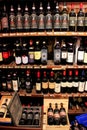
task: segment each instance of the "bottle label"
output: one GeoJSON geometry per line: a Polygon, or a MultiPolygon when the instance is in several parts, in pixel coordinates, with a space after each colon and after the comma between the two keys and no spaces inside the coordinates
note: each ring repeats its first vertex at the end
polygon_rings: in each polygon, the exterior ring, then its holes
{"type": "Polygon", "coordinates": [[[61,89],[60,83],[55,83],[55,87],[54,91],[57,93],[58,93],[62,90],[61,89]]]}
{"type": "Polygon", "coordinates": [[[69,17],[69,26],[76,26],[76,17],[69,17]]]}
{"type": "Polygon", "coordinates": [[[62,59],[66,59],[67,57],[67,52],[62,51],[61,53],[61,57],[62,59]]]}
{"type": "Polygon", "coordinates": [[[16,17],[16,23],[17,29],[23,29],[23,26],[22,17],[21,13],[19,16],[19,13],[16,17]]]}
{"type": "Polygon", "coordinates": [[[34,52],[29,52],[29,63],[34,63],[34,52]]]}
{"type": "Polygon", "coordinates": [[[36,90],[39,91],[41,90],[41,83],[36,83],[36,90]]]}
{"type": "Polygon", "coordinates": [[[84,92],[84,90],[85,82],[79,82],[78,92],[79,91],[80,92],[84,92]]]}
{"type": "Polygon", "coordinates": [[[18,81],[16,80],[12,80],[13,88],[14,91],[18,91],[18,81]]]}
{"type": "Polygon", "coordinates": [[[43,89],[47,89],[48,87],[48,82],[42,82],[42,87],[43,89]]]}
{"type": "Polygon", "coordinates": [[[64,111],[60,111],[60,116],[66,116],[66,112],[64,111]]]}
{"type": "Polygon", "coordinates": [[[1,19],[2,29],[7,28],[8,28],[8,18],[6,17],[4,17],[1,19]]]}
{"type": "Polygon", "coordinates": [[[30,89],[31,88],[30,83],[30,81],[26,81],[25,83],[26,87],[26,89],[30,89]]]}
{"type": "Polygon", "coordinates": [[[47,115],[49,116],[53,116],[53,111],[49,111],[47,115]]]}
{"type": "Polygon", "coordinates": [[[41,57],[41,51],[35,51],[35,60],[39,60],[41,57]]]}
{"type": "Polygon", "coordinates": [[[56,49],[58,50],[54,49],[54,62],[59,61],[60,61],[60,50],[56,49]]]}
{"type": "Polygon", "coordinates": [[[85,51],[84,56],[84,63],[87,63],[87,53],[85,51]]]}
{"type": "Polygon", "coordinates": [[[84,17],[78,17],[77,20],[77,26],[84,26],[84,17]]]}
{"type": "Polygon", "coordinates": [[[73,82],[73,87],[79,88],[78,87],[79,83],[77,82],[73,82]]]}
{"type": "Polygon", "coordinates": [[[60,114],[57,112],[54,113],[54,118],[60,118],[60,114]]]}
{"type": "Polygon", "coordinates": [[[30,19],[28,14],[24,14],[24,24],[23,22],[24,29],[30,29],[30,19]]]}
{"type": "Polygon", "coordinates": [[[16,64],[21,64],[22,60],[20,56],[16,56],[15,59],[16,64]]]}
{"type": "Polygon", "coordinates": [[[50,89],[54,89],[55,87],[55,83],[53,82],[49,82],[49,87],[50,89]]]}
{"type": "Polygon", "coordinates": [[[84,51],[78,51],[78,60],[84,60],[84,51]]]}
{"type": "Polygon", "coordinates": [[[46,29],[52,29],[52,15],[51,14],[47,14],[46,17],[46,29]]]}
{"type": "Polygon", "coordinates": [[[68,64],[69,63],[73,63],[73,52],[68,52],[67,59],[68,64]]]}
{"type": "Polygon", "coordinates": [[[2,55],[4,59],[8,59],[9,57],[9,53],[7,52],[2,52],[2,55]]]}
{"type": "Polygon", "coordinates": [[[72,87],[72,82],[67,82],[67,87],[70,88],[72,87]]]}
{"type": "Polygon", "coordinates": [[[87,26],[87,17],[85,17],[84,26],[87,26]]]}
{"type": "Polygon", "coordinates": [[[61,28],[68,28],[68,15],[64,13],[62,16],[62,22],[61,25],[62,23],[61,28]]]}
{"type": "Polygon", "coordinates": [[[60,29],[60,15],[59,14],[55,14],[54,17],[54,29],[60,29]]]}
{"type": "Polygon", "coordinates": [[[8,90],[12,88],[12,82],[11,81],[7,81],[7,88],[8,90]]]}
{"type": "Polygon", "coordinates": [[[83,90],[87,91],[87,81],[85,81],[85,89],[83,90]]]}
{"type": "Polygon", "coordinates": [[[67,86],[66,83],[67,82],[61,82],[61,87],[63,87],[63,88],[67,86]]]}
{"type": "Polygon", "coordinates": [[[10,21],[10,29],[16,29],[16,25],[15,16],[14,15],[10,15],[9,19],[10,21]]]}
{"type": "Polygon", "coordinates": [[[2,87],[5,88],[6,88],[6,82],[2,82],[2,87]]]}
{"type": "Polygon", "coordinates": [[[42,49],[41,52],[41,61],[47,61],[47,50],[46,49],[42,49]]]}
{"type": "Polygon", "coordinates": [[[27,64],[28,62],[28,56],[23,55],[22,58],[22,62],[23,64],[27,64]]]}
{"type": "Polygon", "coordinates": [[[36,14],[32,14],[31,17],[31,29],[37,29],[37,15],[36,14]]]}
{"type": "Polygon", "coordinates": [[[38,18],[39,22],[38,20],[38,29],[44,29],[44,15],[42,14],[40,14],[38,18]]]}
{"type": "Polygon", "coordinates": [[[2,52],[0,52],[0,62],[3,61],[2,52]]]}

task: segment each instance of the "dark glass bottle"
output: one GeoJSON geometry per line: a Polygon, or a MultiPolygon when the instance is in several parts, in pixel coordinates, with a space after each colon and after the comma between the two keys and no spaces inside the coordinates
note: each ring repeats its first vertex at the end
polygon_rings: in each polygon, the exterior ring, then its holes
{"type": "Polygon", "coordinates": [[[47,121],[48,125],[53,125],[53,110],[52,105],[53,104],[49,103],[49,107],[47,111],[47,121]]]}
{"type": "Polygon", "coordinates": [[[80,3],[80,9],[77,15],[77,31],[81,31],[79,32],[84,31],[84,18],[83,5],[84,4],[80,3]]]}
{"type": "Polygon", "coordinates": [[[73,63],[74,58],[74,54],[73,43],[69,43],[68,46],[67,59],[67,64],[72,65],[73,63]]]}
{"type": "Polygon", "coordinates": [[[58,105],[59,104],[55,103],[54,116],[54,125],[60,125],[60,112],[58,108],[58,105]]]}
{"type": "Polygon", "coordinates": [[[45,17],[42,4],[40,1],[40,5],[38,18],[38,31],[41,32],[45,31],[45,17]]]}
{"type": "Polygon", "coordinates": [[[54,18],[53,22],[54,20],[53,27],[54,27],[54,31],[60,31],[60,12],[58,2],[56,2],[56,8],[54,12],[54,18]]]}
{"type": "Polygon", "coordinates": [[[22,45],[22,55],[21,53],[22,57],[22,62],[24,65],[28,64],[29,59],[28,58],[28,48],[26,43],[24,42],[22,45]]]}
{"type": "Polygon", "coordinates": [[[46,65],[47,64],[48,56],[48,49],[45,41],[43,41],[41,49],[41,63],[42,65],[46,65]]]}
{"type": "Polygon", "coordinates": [[[48,32],[52,31],[52,25],[53,27],[52,22],[52,16],[50,8],[50,3],[48,2],[47,8],[47,12],[45,18],[45,23],[46,31],[48,32]]]}
{"type": "Polygon", "coordinates": [[[3,63],[3,54],[2,56],[3,51],[2,47],[3,47],[1,43],[1,40],[0,43],[0,65],[4,64],[3,63]]]}
{"type": "Polygon", "coordinates": [[[23,17],[23,28],[24,32],[29,32],[30,30],[30,21],[29,10],[27,4],[25,6],[23,17]]]}
{"type": "Polygon", "coordinates": [[[21,54],[22,56],[21,51],[22,50],[21,47],[20,42],[18,41],[16,41],[15,52],[15,61],[16,65],[21,65],[22,61],[22,59],[21,54]]]}
{"type": "Polygon", "coordinates": [[[67,82],[66,74],[66,70],[63,70],[62,73],[61,86],[61,91],[62,93],[66,93],[67,89],[67,84],[66,80],[67,82]]]}
{"type": "Polygon", "coordinates": [[[27,113],[27,125],[32,125],[33,123],[33,109],[31,107],[27,113]]]}
{"type": "Polygon", "coordinates": [[[78,47],[77,59],[77,63],[78,65],[82,65],[84,60],[84,49],[82,44],[81,42],[79,49],[78,47]]]}
{"type": "Polygon", "coordinates": [[[34,115],[33,121],[33,125],[39,126],[40,122],[40,113],[38,108],[36,108],[34,115]]]}
{"type": "Polygon", "coordinates": [[[35,56],[35,62],[36,64],[40,64],[41,62],[41,50],[39,41],[36,41],[35,48],[35,54],[34,52],[35,56]]]}
{"type": "Polygon", "coordinates": [[[16,28],[17,32],[22,32],[23,30],[23,20],[22,11],[20,5],[18,4],[16,17],[16,28]]]}
{"type": "Polygon", "coordinates": [[[60,73],[62,72],[58,71],[57,74],[57,76],[55,80],[55,87],[54,92],[56,93],[60,93],[61,91],[61,76],[60,78],[61,74],[60,73]]]}
{"type": "Polygon", "coordinates": [[[30,71],[28,69],[26,72],[26,82],[25,80],[26,91],[27,93],[31,93],[33,88],[32,83],[32,79],[30,75],[30,71]]]}
{"type": "Polygon", "coordinates": [[[13,72],[12,81],[13,91],[18,91],[19,89],[19,84],[17,72],[13,72]]]}
{"type": "Polygon", "coordinates": [[[60,112],[60,123],[63,125],[67,125],[67,117],[65,108],[63,107],[63,103],[59,104],[61,105],[60,112]]]}
{"type": "Polygon", "coordinates": [[[23,70],[20,72],[19,79],[20,87],[21,89],[25,89],[25,83],[26,79],[25,70],[23,70]]]}
{"type": "Polygon", "coordinates": [[[69,14],[69,31],[76,31],[76,14],[74,10],[74,6],[75,5],[71,4],[71,10],[69,14]]]}
{"type": "Polygon", "coordinates": [[[60,60],[61,54],[61,50],[59,41],[58,40],[54,46],[54,64],[56,65],[60,64],[60,62],[61,58],[60,60]]]}
{"type": "Polygon", "coordinates": [[[67,85],[67,93],[72,93],[72,88],[73,84],[71,83],[73,83],[73,79],[72,70],[68,70],[68,76],[67,80],[68,78],[67,85]]]}
{"type": "Polygon", "coordinates": [[[67,51],[66,42],[65,44],[64,40],[62,40],[61,47],[61,63],[62,65],[66,65],[67,55],[67,51]]]}
{"type": "Polygon", "coordinates": [[[0,117],[4,117],[5,114],[7,109],[7,105],[8,99],[5,99],[4,104],[3,102],[0,108],[0,117]]]}
{"type": "Polygon", "coordinates": [[[9,24],[10,32],[15,32],[16,30],[16,18],[13,5],[11,5],[10,9],[9,20],[9,24]]]}
{"type": "Polygon", "coordinates": [[[79,78],[78,74],[78,70],[75,70],[73,78],[74,77],[73,81],[74,79],[73,84],[73,92],[76,93],[78,92],[79,83],[79,79],[78,76],[79,78]]]}
{"type": "Polygon", "coordinates": [[[8,71],[7,76],[7,81],[6,79],[7,85],[7,90],[9,91],[13,91],[12,80],[12,76],[11,72],[9,73],[8,71]]]}
{"type": "Polygon", "coordinates": [[[54,73],[53,71],[50,72],[49,83],[49,93],[54,93],[55,86],[55,82],[54,73]]]}
{"type": "Polygon", "coordinates": [[[19,122],[20,125],[25,125],[26,123],[27,116],[27,112],[25,111],[23,111],[21,117],[21,118],[19,122]]]}
{"type": "Polygon", "coordinates": [[[85,72],[85,82],[84,91],[87,92],[87,69],[85,72]]]}
{"type": "Polygon", "coordinates": [[[37,20],[37,16],[35,4],[33,3],[31,16],[31,30],[32,32],[36,32],[38,28],[37,20]]]}
{"type": "Polygon", "coordinates": [[[34,54],[34,45],[33,40],[30,40],[29,43],[28,55],[29,59],[29,64],[34,64],[35,60],[34,57],[35,59],[34,54]]]}
{"type": "Polygon", "coordinates": [[[1,84],[2,88],[3,91],[7,91],[7,87],[6,76],[6,72],[2,72],[1,84]]]}
{"type": "Polygon", "coordinates": [[[84,70],[81,70],[81,72],[79,76],[79,83],[78,92],[82,93],[83,91],[84,93],[85,81],[85,74],[84,70]]]}
{"type": "Polygon", "coordinates": [[[68,13],[66,3],[65,1],[64,4],[62,12],[61,21],[62,19],[61,24],[61,31],[68,31],[68,13]]]}
{"type": "Polygon", "coordinates": [[[36,76],[36,93],[41,93],[42,89],[41,84],[41,73],[38,69],[36,76]]]}
{"type": "Polygon", "coordinates": [[[86,66],[87,64],[87,39],[85,39],[85,40],[84,44],[85,42],[84,47],[85,45],[84,50],[84,58],[83,62],[86,66]]]}
{"type": "Polygon", "coordinates": [[[84,24],[84,28],[87,33],[87,10],[85,13],[84,24]]]}
{"type": "Polygon", "coordinates": [[[8,16],[6,6],[5,4],[3,7],[1,20],[2,31],[3,33],[7,33],[9,31],[9,27],[8,16]]]}
{"type": "Polygon", "coordinates": [[[45,94],[49,93],[48,92],[48,83],[47,72],[45,71],[43,72],[42,85],[42,92],[45,94]]]}

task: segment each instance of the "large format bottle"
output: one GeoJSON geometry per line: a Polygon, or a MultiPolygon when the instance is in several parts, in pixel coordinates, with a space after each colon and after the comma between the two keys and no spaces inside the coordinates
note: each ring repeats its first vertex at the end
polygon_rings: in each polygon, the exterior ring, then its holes
{"type": "Polygon", "coordinates": [[[75,5],[71,4],[71,10],[69,14],[69,31],[75,31],[76,29],[76,14],[74,10],[74,6],[75,5]]]}
{"type": "Polygon", "coordinates": [[[56,8],[54,12],[54,16],[53,21],[54,22],[53,25],[54,31],[60,31],[60,12],[58,2],[56,2],[56,8]]]}
{"type": "Polygon", "coordinates": [[[48,125],[53,125],[53,111],[52,104],[50,102],[49,105],[47,112],[47,121],[48,125]]]}
{"type": "Polygon", "coordinates": [[[73,82],[73,90],[71,90],[75,93],[78,92],[79,82],[78,74],[78,70],[76,70],[74,71],[74,75],[73,79],[74,77],[73,82]]]}
{"type": "Polygon", "coordinates": [[[84,31],[84,18],[83,5],[84,4],[80,3],[80,9],[77,15],[77,31],[84,31]]]}
{"type": "Polygon", "coordinates": [[[61,105],[60,112],[60,122],[62,125],[66,125],[67,123],[67,117],[65,108],[63,107],[63,103],[59,104],[61,105]]]}
{"type": "Polygon", "coordinates": [[[6,8],[6,5],[3,6],[1,21],[2,31],[2,32],[6,33],[10,30],[9,29],[8,16],[6,8]]]}
{"type": "Polygon", "coordinates": [[[54,93],[55,84],[54,73],[53,71],[50,72],[49,83],[49,93],[54,93]]]}
{"type": "Polygon", "coordinates": [[[16,17],[16,30],[19,32],[23,31],[23,20],[22,11],[20,5],[18,4],[16,17]]]}
{"type": "Polygon", "coordinates": [[[74,56],[73,43],[69,43],[68,46],[67,59],[67,64],[73,65],[71,64],[73,64],[74,56]]]}
{"type": "Polygon", "coordinates": [[[62,74],[61,85],[61,91],[62,93],[66,93],[67,87],[67,85],[66,80],[67,82],[66,74],[66,70],[63,70],[62,74]]]}
{"type": "Polygon", "coordinates": [[[59,104],[55,103],[54,116],[54,125],[60,125],[60,112],[58,108],[58,105],[59,104]]]}
{"type": "Polygon", "coordinates": [[[64,40],[62,40],[61,47],[61,64],[64,65],[66,64],[67,56],[67,49],[66,44],[64,40]]]}
{"type": "Polygon", "coordinates": [[[48,56],[48,49],[45,41],[43,41],[41,49],[41,62],[44,66],[45,65],[47,64],[48,56]]]}
{"type": "Polygon", "coordinates": [[[36,41],[35,50],[35,62],[36,64],[40,64],[41,62],[41,50],[39,41],[36,41]]]}
{"type": "Polygon", "coordinates": [[[30,29],[30,21],[29,10],[27,5],[26,3],[25,8],[23,18],[23,28],[24,32],[28,32],[30,29]]]}
{"type": "Polygon", "coordinates": [[[59,42],[58,40],[54,46],[54,64],[56,65],[60,64],[61,51],[59,42]]]}
{"type": "Polygon", "coordinates": [[[73,76],[72,78],[73,74],[72,76],[72,70],[68,70],[68,76],[67,80],[68,78],[67,85],[67,93],[72,93],[72,87],[73,83],[72,85],[73,81],[73,76]]]}
{"type": "Polygon", "coordinates": [[[36,93],[41,93],[42,88],[41,87],[41,74],[39,70],[38,69],[36,76],[36,87],[35,85],[36,89],[36,93]]]}
{"type": "Polygon", "coordinates": [[[64,4],[62,12],[61,21],[62,19],[61,24],[61,31],[68,31],[68,13],[66,3],[65,1],[64,4]]]}
{"type": "Polygon", "coordinates": [[[38,19],[38,30],[39,32],[43,32],[45,29],[45,18],[43,8],[41,1],[40,4],[38,19]]]}
{"type": "Polygon", "coordinates": [[[33,3],[31,16],[31,30],[32,32],[36,32],[38,28],[37,20],[37,16],[36,11],[35,4],[33,3]]]}
{"type": "Polygon", "coordinates": [[[11,5],[10,9],[9,22],[10,32],[15,32],[16,30],[16,18],[13,5],[11,5]]]}
{"type": "Polygon", "coordinates": [[[34,60],[35,56],[34,58],[34,49],[33,40],[30,40],[29,43],[28,55],[29,59],[29,64],[34,64],[35,61],[34,60]]]}
{"type": "Polygon", "coordinates": [[[48,92],[48,83],[47,72],[45,71],[43,72],[42,85],[42,92],[45,94],[49,93],[48,92]]]}
{"type": "Polygon", "coordinates": [[[46,30],[47,31],[49,31],[47,32],[52,31],[52,16],[50,8],[50,3],[48,2],[47,8],[47,12],[45,18],[45,20],[46,24],[45,22],[46,30]]]}

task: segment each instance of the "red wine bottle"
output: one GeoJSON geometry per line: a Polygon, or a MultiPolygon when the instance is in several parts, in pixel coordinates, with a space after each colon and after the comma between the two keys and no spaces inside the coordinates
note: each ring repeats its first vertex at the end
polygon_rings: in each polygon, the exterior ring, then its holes
{"type": "Polygon", "coordinates": [[[49,103],[49,107],[47,111],[47,121],[48,125],[53,125],[53,110],[52,105],[53,104],[49,103]]]}
{"type": "Polygon", "coordinates": [[[43,72],[42,85],[42,92],[45,94],[49,93],[48,92],[48,83],[47,72],[45,71],[43,72]]]}
{"type": "Polygon", "coordinates": [[[66,80],[67,82],[66,74],[66,70],[63,70],[62,74],[61,85],[61,91],[62,93],[66,93],[67,89],[67,85],[66,80]]]}
{"type": "Polygon", "coordinates": [[[73,86],[73,92],[76,93],[78,92],[79,82],[78,74],[78,70],[75,70],[74,73],[73,86]]]}
{"type": "Polygon", "coordinates": [[[61,105],[60,112],[60,123],[63,125],[67,125],[67,117],[65,108],[63,107],[63,103],[59,104],[61,105]]]}
{"type": "Polygon", "coordinates": [[[42,90],[41,85],[41,74],[39,70],[38,69],[36,76],[36,93],[41,93],[42,90]]]}
{"type": "Polygon", "coordinates": [[[50,72],[49,83],[49,93],[54,93],[55,84],[54,73],[53,71],[50,72]]]}
{"type": "Polygon", "coordinates": [[[54,116],[54,125],[60,125],[60,112],[58,108],[58,105],[59,104],[55,103],[54,116]]]}
{"type": "Polygon", "coordinates": [[[68,78],[67,85],[67,93],[72,93],[72,84],[73,86],[72,82],[73,83],[72,70],[68,70],[68,76],[67,80],[68,78]]]}

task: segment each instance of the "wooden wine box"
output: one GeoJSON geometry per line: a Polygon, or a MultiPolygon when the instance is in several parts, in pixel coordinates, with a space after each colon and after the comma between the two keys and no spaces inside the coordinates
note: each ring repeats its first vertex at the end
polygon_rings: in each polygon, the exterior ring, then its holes
{"type": "MultiPolygon", "coordinates": [[[[3,117],[0,117],[0,124],[3,125],[1,124],[6,125],[10,125],[12,122],[11,118],[9,114],[10,113],[6,113],[8,112],[7,108],[6,110],[3,117]],[[7,116],[7,114],[8,114],[8,115],[7,116]]],[[[1,109],[3,102],[4,104],[6,99],[7,101],[6,103],[7,105],[8,106],[11,100],[12,96],[2,96],[0,102],[0,107],[1,109]]]]}
{"type": "Polygon", "coordinates": [[[70,127],[68,115],[68,98],[60,99],[52,98],[48,99],[50,98],[46,98],[45,100],[44,98],[44,104],[43,117],[43,130],[70,130],[70,127]],[[55,107],[55,103],[59,104],[58,105],[58,109],[60,109],[60,104],[63,103],[63,107],[65,108],[67,117],[67,124],[65,125],[60,125],[62,124],[58,125],[48,125],[47,122],[47,112],[49,107],[49,103],[53,104],[52,105],[53,110],[55,107]]]}

